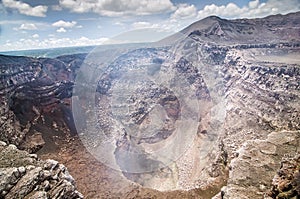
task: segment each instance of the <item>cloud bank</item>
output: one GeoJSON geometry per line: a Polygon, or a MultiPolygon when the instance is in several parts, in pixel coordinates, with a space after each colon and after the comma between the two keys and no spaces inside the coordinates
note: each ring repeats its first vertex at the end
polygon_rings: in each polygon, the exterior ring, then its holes
{"type": "Polygon", "coordinates": [[[261,17],[269,15],[278,14],[278,13],[285,14],[289,12],[294,12],[299,11],[300,7],[300,5],[299,0],[268,0],[268,1],[264,3],[260,3],[259,0],[254,0],[249,2],[247,6],[241,7],[240,7],[233,3],[229,3],[226,5],[217,6],[216,4],[207,5],[201,10],[198,11],[198,15],[197,18],[200,19],[204,18],[208,16],[215,15],[222,17],[229,18],[252,18],[261,17]]]}
{"type": "Polygon", "coordinates": [[[22,14],[30,16],[41,17],[45,17],[48,7],[46,6],[41,5],[33,7],[26,3],[20,2],[22,1],[8,0],[2,0],[3,5],[7,8],[15,9],[18,10],[19,13],[22,14]]]}
{"type": "Polygon", "coordinates": [[[91,0],[87,1],[83,0],[59,0],[59,4],[62,8],[66,8],[73,12],[82,13],[93,12],[103,16],[107,16],[112,17],[128,15],[147,15],[163,13],[170,12],[176,9],[173,3],[169,0],[129,0],[131,1],[125,0],[107,0],[103,1],[97,0],[91,0]]]}

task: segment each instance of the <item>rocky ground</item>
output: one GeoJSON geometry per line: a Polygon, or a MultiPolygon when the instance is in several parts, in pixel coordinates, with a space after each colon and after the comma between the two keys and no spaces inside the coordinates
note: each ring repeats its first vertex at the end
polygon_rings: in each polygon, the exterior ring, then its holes
{"type": "Polygon", "coordinates": [[[299,155],[298,155],[294,157],[286,157],[282,160],[280,169],[277,173],[277,174],[274,178],[272,184],[273,185],[272,190],[269,195],[273,197],[274,198],[295,198],[299,197],[300,193],[300,183],[299,179],[300,171],[299,163],[300,163],[299,155]]]}
{"type": "MultiPolygon", "coordinates": [[[[205,189],[197,189],[190,191],[169,191],[163,192],[143,187],[125,178],[120,171],[117,171],[108,167],[104,164],[100,162],[93,156],[89,153],[78,137],[74,137],[58,141],[58,142],[61,147],[54,153],[48,153],[43,151],[37,155],[43,159],[52,158],[50,159],[55,159],[67,166],[70,173],[75,179],[78,190],[87,198],[166,198],[164,199],[171,198],[210,198],[216,194],[220,188],[220,186],[210,186],[205,189]]],[[[226,179],[220,179],[220,184],[225,184],[226,179]]]]}
{"type": "MultiPolygon", "coordinates": [[[[100,67],[96,61],[97,54],[91,54],[87,60],[85,54],[60,56],[54,59],[5,56],[0,56],[1,81],[0,96],[0,133],[1,146],[0,171],[0,198],[82,198],[82,194],[87,198],[267,198],[299,198],[300,94],[300,46],[299,33],[300,12],[283,16],[278,15],[261,19],[245,20],[226,20],[215,17],[210,17],[196,23],[153,46],[124,52],[105,71],[95,72],[79,70],[83,62],[90,67],[100,67]],[[156,161],[155,165],[166,165],[163,169],[148,173],[138,174],[127,172],[126,153],[136,146],[146,148],[142,161],[149,160],[148,154],[162,143],[171,145],[178,132],[183,132],[193,141],[185,151],[170,164],[163,159],[156,161]],[[92,149],[98,141],[99,131],[86,135],[84,129],[89,127],[89,115],[91,107],[97,110],[97,124],[101,126],[101,133],[111,139],[113,144],[112,157],[116,159],[118,170],[111,169],[94,155],[92,149]],[[85,77],[101,75],[94,84],[80,84],[96,93],[93,106],[87,103],[89,97],[80,95],[79,90],[72,91],[78,82],[78,77],[85,77]],[[83,104],[80,110],[71,107],[72,94],[74,99],[83,104]],[[78,128],[78,115],[82,116],[80,122],[80,132],[76,132],[75,124],[78,128]],[[115,121],[122,121],[122,125],[130,127],[122,129],[115,121]],[[61,164],[48,158],[54,159],[66,165],[67,169],[61,164]],[[188,128],[182,124],[193,127],[196,123],[196,129],[188,128]],[[135,73],[139,73],[142,78],[135,77],[135,73]],[[132,131],[140,128],[144,131],[132,131]],[[30,153],[38,153],[38,157],[30,153]],[[175,47],[171,45],[176,40],[175,47]],[[73,117],[76,111],[74,124],[73,117]]],[[[177,144],[172,149],[180,151],[177,144]]],[[[180,140],[183,146],[185,140],[180,140]]]]}
{"type": "Polygon", "coordinates": [[[43,160],[38,159],[36,154],[30,154],[25,151],[20,150],[19,151],[15,145],[7,145],[4,142],[0,142],[0,153],[1,156],[0,161],[0,173],[1,178],[0,185],[1,189],[0,196],[2,198],[39,198],[43,199],[52,198],[83,198],[83,195],[76,190],[75,182],[73,178],[69,173],[67,169],[64,165],[58,163],[57,161],[48,159],[43,161],[43,160]]]}

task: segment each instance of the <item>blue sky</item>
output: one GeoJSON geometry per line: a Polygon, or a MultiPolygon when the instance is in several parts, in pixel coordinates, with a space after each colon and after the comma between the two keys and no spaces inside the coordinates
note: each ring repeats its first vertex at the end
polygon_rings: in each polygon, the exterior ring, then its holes
{"type": "Polygon", "coordinates": [[[0,0],[0,51],[70,46],[77,46],[92,45],[114,43],[155,41],[180,30],[193,22],[211,15],[217,15],[224,18],[249,18],[262,17],[273,14],[294,12],[300,10],[300,0],[192,0],[188,1],[178,0],[0,0]]]}

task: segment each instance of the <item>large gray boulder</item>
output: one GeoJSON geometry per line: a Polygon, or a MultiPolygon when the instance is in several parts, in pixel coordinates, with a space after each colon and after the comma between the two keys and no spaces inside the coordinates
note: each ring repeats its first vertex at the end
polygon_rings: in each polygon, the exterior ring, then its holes
{"type": "Polygon", "coordinates": [[[83,198],[82,194],[78,192],[73,178],[69,173],[66,167],[54,160],[48,159],[44,161],[43,160],[39,160],[35,154],[29,154],[28,152],[20,150],[14,145],[8,145],[0,141],[0,198],[10,199],[12,198],[43,199],[52,198],[78,199],[83,198]]]}

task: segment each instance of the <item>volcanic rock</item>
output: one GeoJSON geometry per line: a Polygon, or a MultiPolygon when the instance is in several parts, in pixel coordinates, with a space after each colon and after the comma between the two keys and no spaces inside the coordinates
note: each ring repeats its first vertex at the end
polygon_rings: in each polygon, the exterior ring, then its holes
{"type": "Polygon", "coordinates": [[[0,153],[0,197],[3,198],[70,198],[83,198],[82,194],[77,191],[75,186],[75,182],[72,176],[69,174],[67,169],[64,165],[60,164],[56,161],[50,159],[43,161],[38,159],[35,154],[30,154],[26,151],[18,150],[15,145],[7,145],[3,142],[0,142],[0,153]]]}

